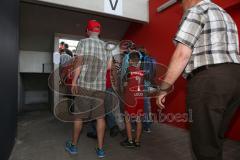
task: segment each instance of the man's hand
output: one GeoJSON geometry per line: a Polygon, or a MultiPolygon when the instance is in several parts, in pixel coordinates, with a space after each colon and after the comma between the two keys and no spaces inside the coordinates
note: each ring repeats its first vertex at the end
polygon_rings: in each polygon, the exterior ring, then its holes
{"type": "Polygon", "coordinates": [[[76,83],[74,82],[73,81],[71,88],[71,92],[73,95],[77,95],[78,93],[78,87],[76,83]]]}
{"type": "Polygon", "coordinates": [[[167,92],[161,92],[157,98],[156,101],[156,103],[160,109],[165,109],[165,104],[164,106],[166,95],[167,97],[167,92]]]}
{"type": "Polygon", "coordinates": [[[73,78],[74,77],[72,82],[71,91],[73,95],[79,94],[78,93],[78,88],[77,81],[81,71],[81,67],[83,63],[83,56],[78,56],[74,58],[73,69],[73,76],[74,74],[73,78]]]}

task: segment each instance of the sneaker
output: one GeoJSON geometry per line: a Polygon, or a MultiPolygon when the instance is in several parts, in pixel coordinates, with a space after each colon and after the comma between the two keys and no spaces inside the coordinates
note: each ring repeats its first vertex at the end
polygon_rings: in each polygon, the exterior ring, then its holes
{"type": "Polygon", "coordinates": [[[134,142],[135,147],[141,147],[141,142],[134,142]]]}
{"type": "Polygon", "coordinates": [[[149,128],[144,128],[144,132],[149,133],[151,133],[151,129],[149,128]]]}
{"type": "Polygon", "coordinates": [[[131,140],[126,139],[126,140],[121,142],[120,145],[127,148],[134,148],[135,146],[134,142],[131,140]]]}
{"type": "Polygon", "coordinates": [[[67,141],[66,144],[65,149],[68,153],[73,154],[71,155],[77,154],[77,148],[74,144],[73,146],[71,141],[67,141]]]}
{"type": "Polygon", "coordinates": [[[126,130],[121,130],[120,133],[122,137],[127,137],[126,130]]]}
{"type": "Polygon", "coordinates": [[[105,156],[105,151],[102,149],[96,148],[96,153],[99,158],[104,158],[105,156]]]}
{"type": "Polygon", "coordinates": [[[116,137],[118,135],[119,131],[119,130],[118,126],[114,126],[114,127],[110,129],[110,136],[112,137],[116,137]]]}
{"type": "Polygon", "coordinates": [[[87,136],[88,138],[97,139],[97,135],[93,133],[89,132],[88,134],[87,132],[87,136]]]}

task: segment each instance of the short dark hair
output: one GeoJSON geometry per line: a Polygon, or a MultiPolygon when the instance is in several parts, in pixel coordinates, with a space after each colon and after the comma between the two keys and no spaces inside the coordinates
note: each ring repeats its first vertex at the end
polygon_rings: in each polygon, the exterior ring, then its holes
{"type": "Polygon", "coordinates": [[[69,45],[68,44],[64,44],[64,46],[67,50],[69,47],[69,45]]]}
{"type": "Polygon", "coordinates": [[[130,53],[129,58],[131,60],[135,61],[139,61],[140,60],[140,56],[138,52],[136,51],[134,51],[130,53]]]}

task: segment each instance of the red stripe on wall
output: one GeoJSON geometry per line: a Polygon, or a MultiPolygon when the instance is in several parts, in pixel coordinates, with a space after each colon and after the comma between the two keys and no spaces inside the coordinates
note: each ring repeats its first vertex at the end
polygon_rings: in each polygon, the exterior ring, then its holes
{"type": "MultiPolygon", "coordinates": [[[[231,138],[231,139],[238,140],[240,141],[240,108],[233,119],[232,123],[229,130],[227,134],[227,136],[231,138]]],[[[227,12],[232,16],[238,27],[239,38],[240,36],[240,2],[239,4],[234,6],[227,9],[227,12]]]]}

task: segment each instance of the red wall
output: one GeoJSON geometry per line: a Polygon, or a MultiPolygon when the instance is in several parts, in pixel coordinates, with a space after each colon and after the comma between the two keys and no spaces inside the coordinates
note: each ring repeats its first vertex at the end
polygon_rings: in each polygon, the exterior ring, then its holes
{"type": "MultiPolygon", "coordinates": [[[[228,137],[229,137],[236,140],[240,140],[240,109],[239,109],[237,114],[236,115],[233,119],[232,125],[231,125],[228,134],[227,132],[228,137]]],[[[240,38],[240,2],[239,4],[234,6],[227,9],[227,12],[231,14],[231,15],[235,21],[238,27],[239,35],[240,38]]]]}
{"type": "MultiPolygon", "coordinates": [[[[154,57],[158,62],[163,64],[168,65],[173,52],[175,48],[172,42],[172,40],[177,30],[182,15],[182,11],[179,5],[176,5],[161,13],[157,13],[156,10],[160,5],[167,1],[161,0],[151,0],[149,5],[150,9],[150,24],[139,24],[133,23],[130,27],[126,34],[125,39],[133,40],[135,42],[139,45],[144,45],[147,49],[150,55],[154,57]]],[[[183,78],[179,78],[175,85],[175,90],[167,99],[167,108],[165,113],[185,113],[185,108],[186,86],[186,82],[183,78]]],[[[235,118],[235,119],[229,133],[228,132],[229,137],[236,140],[240,140],[240,118],[235,118]]],[[[240,11],[238,6],[238,11],[234,8],[229,10],[232,14],[236,21],[238,21],[238,25],[240,26],[240,11]]],[[[172,125],[183,128],[187,128],[187,123],[179,122],[168,123],[172,125]]],[[[235,4],[236,0],[231,0],[231,4],[235,4]]],[[[237,116],[240,117],[240,111],[237,116]]]]}

